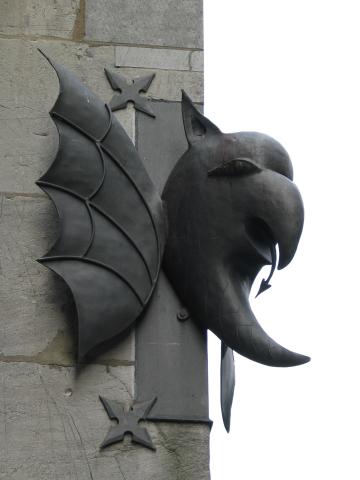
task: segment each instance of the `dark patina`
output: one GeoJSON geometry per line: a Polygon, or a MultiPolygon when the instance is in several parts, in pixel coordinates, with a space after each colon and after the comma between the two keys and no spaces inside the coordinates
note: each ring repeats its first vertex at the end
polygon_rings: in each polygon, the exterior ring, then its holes
{"type": "MultiPolygon", "coordinates": [[[[224,423],[228,431],[235,382],[233,350],[257,362],[272,366],[285,367],[299,365],[308,361],[308,357],[289,351],[272,340],[260,326],[251,309],[249,301],[250,288],[263,265],[272,265],[269,277],[261,283],[259,293],[267,290],[277,262],[276,245],[279,251],[278,269],[284,268],[294,257],[303,226],[303,206],[300,194],[292,179],[292,167],[288,154],[278,142],[263,134],[252,132],[224,134],[197,110],[184,92],[182,102],[183,123],[189,147],[171,172],[161,199],[147,173],[137,151],[108,106],[84,86],[76,76],[61,66],[51,62],[59,78],[61,92],[50,113],[59,131],[59,149],[53,164],[37,183],[55,203],[60,217],[60,236],[46,256],[40,260],[64,279],[73,293],[78,315],[80,358],[95,347],[127,330],[146,309],[158,281],[164,249],[164,269],[189,315],[180,312],[177,319],[197,322],[200,327],[212,330],[222,340],[221,400],[224,423]]],[[[158,411],[153,419],[162,419],[158,411]]]]}

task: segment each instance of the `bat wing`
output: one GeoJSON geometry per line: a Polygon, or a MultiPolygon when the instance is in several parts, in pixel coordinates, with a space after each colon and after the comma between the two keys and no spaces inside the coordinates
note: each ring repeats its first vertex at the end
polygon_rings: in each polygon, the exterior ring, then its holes
{"type": "Polygon", "coordinates": [[[51,166],[37,183],[49,196],[56,206],[60,222],[60,235],[48,254],[39,261],[62,277],[71,289],[77,309],[79,337],[78,352],[79,358],[101,343],[125,331],[140,315],[150,299],[158,278],[165,241],[165,217],[161,200],[153,185],[133,144],[109,108],[80,81],[71,71],[47,59],[56,71],[60,85],[60,94],[50,114],[56,125],[59,135],[59,150],[51,166]]]}

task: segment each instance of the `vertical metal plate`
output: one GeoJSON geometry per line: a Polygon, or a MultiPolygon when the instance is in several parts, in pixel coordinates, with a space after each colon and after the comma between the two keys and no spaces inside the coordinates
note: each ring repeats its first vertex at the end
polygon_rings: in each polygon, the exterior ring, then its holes
{"type": "MultiPolygon", "coordinates": [[[[161,272],[158,285],[145,316],[138,324],[136,331],[136,400],[141,401],[157,396],[157,401],[147,418],[154,420],[200,421],[208,422],[208,393],[206,332],[202,330],[190,319],[182,322],[178,320],[177,316],[181,309],[181,304],[165,275],[161,272]]],[[[137,148],[154,183],[161,193],[170,172],[177,161],[188,147],[183,128],[180,103],[172,102],[153,102],[152,106],[156,116],[155,120],[140,113],[136,115],[137,133],[137,148]]]]}

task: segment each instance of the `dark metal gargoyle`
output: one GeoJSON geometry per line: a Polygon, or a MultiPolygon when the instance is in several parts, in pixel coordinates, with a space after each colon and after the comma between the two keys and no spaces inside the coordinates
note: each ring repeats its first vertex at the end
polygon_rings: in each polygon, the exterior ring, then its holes
{"type": "MultiPolygon", "coordinates": [[[[213,331],[222,341],[222,407],[225,426],[229,429],[234,380],[232,349],[253,360],[267,365],[286,367],[306,363],[310,358],[289,351],[272,340],[259,325],[250,307],[249,291],[261,267],[270,264],[275,268],[277,243],[280,255],[278,269],[285,267],[294,256],[303,227],[303,205],[298,189],[292,181],[292,166],[288,155],[278,142],[265,135],[257,133],[224,134],[197,110],[184,92],[182,102],[183,121],[189,147],[170,175],[161,198],[156,191],[134,146],[107,106],[81,83],[77,77],[62,66],[50,62],[59,77],[60,93],[51,113],[59,132],[59,150],[54,162],[37,183],[55,203],[60,217],[61,233],[56,243],[41,261],[64,279],[72,291],[77,309],[79,334],[78,354],[81,358],[96,346],[125,331],[140,315],[148,305],[158,278],[164,252],[164,269],[180,298],[195,321],[213,331]]],[[[268,280],[261,287],[262,292],[268,288],[268,280]]]]}

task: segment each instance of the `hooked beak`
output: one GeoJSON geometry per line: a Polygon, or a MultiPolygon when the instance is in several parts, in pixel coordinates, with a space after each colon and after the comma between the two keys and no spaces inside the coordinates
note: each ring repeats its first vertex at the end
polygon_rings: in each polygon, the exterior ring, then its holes
{"type": "Polygon", "coordinates": [[[283,205],[284,203],[283,211],[278,213],[277,220],[274,219],[275,236],[278,240],[279,250],[279,259],[278,268],[279,270],[285,267],[290,263],[294,256],[299,242],[303,227],[304,219],[304,210],[302,200],[299,192],[295,184],[290,183],[291,187],[288,192],[286,201],[284,200],[283,205]],[[280,218],[282,214],[284,217],[280,218]]]}
{"type": "MultiPolygon", "coordinates": [[[[274,248],[278,243],[279,251],[279,258],[278,269],[282,269],[290,263],[296,251],[303,227],[304,211],[301,196],[295,184],[286,178],[279,175],[275,182],[265,178],[261,186],[262,195],[250,199],[251,212],[256,214],[245,222],[246,236],[257,253],[259,258],[259,268],[265,264],[270,264],[274,262],[274,248]],[[268,189],[263,185],[271,185],[268,189]]],[[[238,300],[236,318],[231,319],[234,323],[229,335],[226,339],[221,337],[228,345],[240,354],[265,365],[287,367],[299,365],[310,361],[309,357],[289,351],[271,339],[258,322],[251,308],[248,297],[250,288],[259,270],[255,270],[249,274],[245,282],[242,272],[233,272],[235,280],[238,300]],[[236,331],[236,335],[232,337],[231,332],[236,331]]],[[[265,291],[268,287],[264,285],[261,291],[265,291]]],[[[265,171],[263,175],[269,175],[265,171]]]]}
{"type": "Polygon", "coordinates": [[[249,200],[249,204],[251,204],[252,216],[246,220],[245,224],[247,236],[249,241],[266,263],[271,263],[272,259],[271,252],[273,247],[278,243],[279,251],[279,257],[278,268],[279,270],[287,266],[295,255],[302,231],[304,220],[304,209],[302,200],[299,191],[294,183],[286,178],[278,175],[277,182],[266,182],[267,178],[262,184],[262,194],[259,202],[259,197],[249,200]],[[263,185],[271,185],[272,188],[265,189],[263,185]]]}

